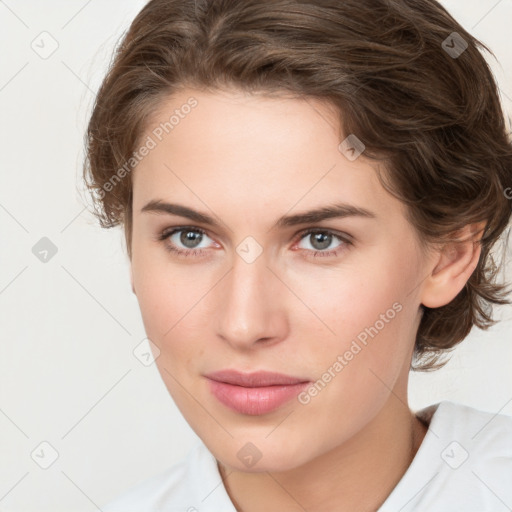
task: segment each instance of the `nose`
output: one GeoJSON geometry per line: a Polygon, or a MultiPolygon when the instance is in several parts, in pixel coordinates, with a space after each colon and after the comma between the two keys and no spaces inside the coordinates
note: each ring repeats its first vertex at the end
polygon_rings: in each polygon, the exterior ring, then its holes
{"type": "Polygon", "coordinates": [[[267,261],[263,253],[254,261],[249,263],[235,253],[232,269],[221,283],[219,294],[215,298],[216,302],[217,334],[222,340],[236,350],[251,350],[258,347],[273,345],[286,338],[288,325],[285,307],[286,300],[283,296],[283,284],[267,266],[267,261]]]}

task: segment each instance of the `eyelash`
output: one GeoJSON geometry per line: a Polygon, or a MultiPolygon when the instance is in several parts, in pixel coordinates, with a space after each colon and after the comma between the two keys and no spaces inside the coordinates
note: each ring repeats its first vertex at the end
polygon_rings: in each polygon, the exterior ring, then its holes
{"type": "MultiPolygon", "coordinates": [[[[340,240],[346,247],[354,245],[348,237],[327,229],[317,228],[309,228],[297,234],[295,240],[299,241],[309,235],[319,233],[332,235],[340,240]]],[[[207,232],[200,228],[188,226],[175,227],[177,228],[166,229],[159,234],[158,241],[167,242],[170,237],[174,234],[181,231],[189,231],[199,233],[208,236],[207,232]]],[[[203,257],[205,249],[192,249],[186,250],[180,249],[168,243],[164,243],[167,250],[180,256],[187,257],[203,257]]],[[[337,256],[338,254],[337,250],[323,251],[302,249],[308,253],[312,253],[313,254],[307,257],[324,257],[337,256]]]]}

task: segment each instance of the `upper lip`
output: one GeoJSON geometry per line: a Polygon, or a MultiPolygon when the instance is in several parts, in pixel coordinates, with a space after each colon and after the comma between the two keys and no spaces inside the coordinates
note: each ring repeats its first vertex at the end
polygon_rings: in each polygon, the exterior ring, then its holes
{"type": "Polygon", "coordinates": [[[260,387],[276,385],[291,385],[300,383],[309,382],[309,380],[273,372],[263,371],[259,371],[251,373],[245,373],[230,369],[229,369],[219,371],[206,374],[205,377],[220,382],[246,387],[260,387]]]}

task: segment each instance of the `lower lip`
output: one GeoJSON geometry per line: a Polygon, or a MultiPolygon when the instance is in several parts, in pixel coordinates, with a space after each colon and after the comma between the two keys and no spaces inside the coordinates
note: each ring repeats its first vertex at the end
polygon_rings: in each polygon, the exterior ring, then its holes
{"type": "Polygon", "coordinates": [[[272,412],[277,409],[285,403],[296,397],[300,392],[310,385],[310,381],[291,385],[279,385],[260,387],[246,387],[238,386],[216,381],[209,379],[210,390],[213,394],[221,403],[234,410],[240,413],[250,415],[260,415],[272,412]]]}

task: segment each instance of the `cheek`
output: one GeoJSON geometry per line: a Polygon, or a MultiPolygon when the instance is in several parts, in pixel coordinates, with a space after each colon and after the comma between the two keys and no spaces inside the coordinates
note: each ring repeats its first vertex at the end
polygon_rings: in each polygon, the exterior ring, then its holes
{"type": "Polygon", "coordinates": [[[321,344],[322,348],[320,352],[308,346],[305,350],[310,361],[317,361],[316,372],[320,374],[329,369],[341,357],[343,369],[337,373],[347,375],[357,384],[367,385],[369,380],[378,380],[374,373],[390,385],[410,355],[413,348],[418,314],[415,294],[411,293],[417,284],[418,276],[420,272],[413,252],[409,252],[407,257],[394,254],[391,246],[387,252],[382,250],[349,272],[343,272],[331,279],[330,287],[325,287],[323,293],[316,292],[310,295],[312,308],[329,328],[321,344]]]}
{"type": "Polygon", "coordinates": [[[157,345],[161,352],[160,362],[170,368],[170,362],[179,360],[181,365],[202,349],[197,340],[207,334],[205,330],[209,324],[207,315],[213,315],[204,310],[208,293],[215,284],[214,276],[205,271],[200,278],[198,270],[186,269],[170,264],[164,257],[134,252],[132,263],[134,285],[147,337],[157,345]]]}
{"type": "Polygon", "coordinates": [[[404,318],[407,314],[399,294],[391,283],[372,285],[365,283],[360,289],[358,296],[339,296],[336,307],[329,319],[337,336],[331,336],[331,341],[323,352],[331,357],[323,363],[329,368],[336,360],[343,366],[342,371],[346,376],[350,375],[351,380],[357,388],[358,383],[364,385],[374,378],[371,374],[372,370],[378,375],[395,374],[408,352],[410,341],[403,331],[409,321],[404,318]]]}
{"type": "MultiPolygon", "coordinates": [[[[349,300],[347,295],[340,293],[336,296],[337,306],[329,308],[331,325],[336,334],[326,338],[321,350],[308,348],[305,356],[310,363],[315,383],[301,398],[298,418],[312,432],[324,431],[331,432],[333,423],[339,426],[338,435],[345,440],[355,434],[377,414],[393,392],[400,394],[396,386],[403,383],[414,342],[414,322],[415,314],[413,304],[405,302],[404,293],[397,289],[395,282],[379,282],[369,288],[370,282],[358,283],[367,285],[360,288],[359,300],[349,300]]],[[[327,435],[324,441],[327,448],[334,440],[327,435]]]]}
{"type": "Polygon", "coordinates": [[[190,278],[190,272],[177,271],[169,265],[157,264],[154,259],[146,262],[141,258],[133,264],[135,287],[137,291],[137,297],[147,337],[158,347],[159,353],[155,363],[169,393],[181,411],[194,411],[194,404],[183,391],[183,387],[191,388],[190,375],[197,373],[194,366],[203,358],[203,347],[197,341],[206,332],[197,324],[202,315],[197,313],[201,306],[200,298],[206,292],[199,289],[197,281],[190,278]]]}

